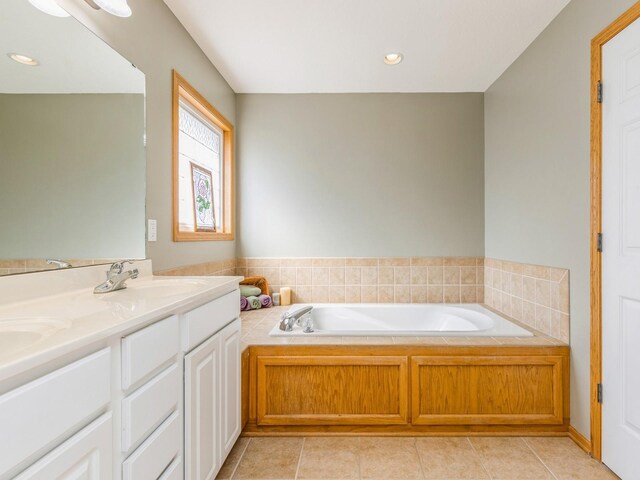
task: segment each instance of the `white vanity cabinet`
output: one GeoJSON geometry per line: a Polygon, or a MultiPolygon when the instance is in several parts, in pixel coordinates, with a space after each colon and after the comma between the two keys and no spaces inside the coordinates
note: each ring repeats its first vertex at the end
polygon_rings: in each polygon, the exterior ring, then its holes
{"type": "MultiPolygon", "coordinates": [[[[66,352],[71,362],[65,366],[65,357],[57,358],[55,365],[63,366],[38,377],[14,378],[13,383],[21,386],[0,395],[0,480],[68,480],[81,478],[89,480],[213,480],[240,433],[241,398],[240,393],[241,373],[239,289],[234,289],[192,309],[183,303],[178,309],[167,309],[157,320],[147,319],[141,328],[130,327],[121,333],[113,332],[95,344],[95,351],[82,357],[78,353],[66,352]]],[[[85,347],[84,352],[91,352],[91,347],[85,347]]]]}
{"type": "MultiPolygon", "coordinates": [[[[240,402],[241,363],[240,340],[239,299],[238,292],[233,292],[185,316],[185,346],[190,347],[189,339],[194,336],[188,334],[194,330],[189,323],[194,322],[201,327],[204,323],[204,319],[208,317],[209,337],[197,347],[185,354],[184,360],[185,374],[185,478],[189,480],[207,480],[214,479],[231,448],[239,436],[241,419],[240,402]],[[226,323],[223,329],[219,328],[226,323]]],[[[201,333],[200,337],[205,336],[203,328],[197,328],[201,333]]]]}

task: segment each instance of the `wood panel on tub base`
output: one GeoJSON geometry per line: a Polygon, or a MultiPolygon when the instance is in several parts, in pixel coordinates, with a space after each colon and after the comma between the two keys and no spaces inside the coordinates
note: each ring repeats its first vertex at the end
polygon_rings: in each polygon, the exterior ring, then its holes
{"type": "Polygon", "coordinates": [[[569,427],[569,348],[565,346],[532,347],[438,346],[255,346],[249,347],[244,386],[249,391],[243,397],[243,410],[248,416],[243,433],[247,435],[499,435],[566,435],[569,427]]]}

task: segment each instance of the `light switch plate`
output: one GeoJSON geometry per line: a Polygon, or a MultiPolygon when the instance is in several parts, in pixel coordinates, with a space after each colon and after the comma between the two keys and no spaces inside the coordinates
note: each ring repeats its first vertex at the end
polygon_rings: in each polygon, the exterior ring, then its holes
{"type": "Polygon", "coordinates": [[[157,220],[153,219],[148,219],[148,223],[147,236],[149,242],[153,242],[157,241],[157,220]]]}

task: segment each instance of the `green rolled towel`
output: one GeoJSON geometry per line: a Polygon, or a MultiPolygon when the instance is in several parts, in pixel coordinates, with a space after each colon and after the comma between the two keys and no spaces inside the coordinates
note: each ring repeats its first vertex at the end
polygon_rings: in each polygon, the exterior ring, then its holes
{"type": "Polygon", "coordinates": [[[249,286],[241,285],[240,288],[240,295],[246,297],[254,296],[258,296],[262,293],[260,288],[253,286],[249,286]]]}
{"type": "Polygon", "coordinates": [[[259,309],[262,307],[261,302],[259,298],[255,296],[248,296],[247,299],[252,310],[253,309],[259,309]]]}

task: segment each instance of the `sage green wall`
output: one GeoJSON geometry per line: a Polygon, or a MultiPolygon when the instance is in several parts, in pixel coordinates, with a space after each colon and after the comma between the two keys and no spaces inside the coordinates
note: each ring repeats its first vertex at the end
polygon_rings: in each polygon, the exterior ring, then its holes
{"type": "Polygon", "coordinates": [[[338,256],[483,255],[483,182],[483,94],[465,94],[241,94],[237,96],[238,133],[239,225],[239,256],[338,256]]]}
{"type": "Polygon", "coordinates": [[[139,94],[0,94],[0,226],[0,259],[64,258],[69,259],[127,258],[144,258],[145,167],[144,142],[144,96],[139,94]]]}
{"type": "Polygon", "coordinates": [[[235,124],[235,93],[182,26],[162,0],[134,0],[129,2],[134,14],[128,18],[115,17],[104,12],[91,9],[84,0],[58,0],[59,4],[145,73],[146,77],[147,167],[146,184],[147,218],[158,219],[158,241],[147,243],[147,257],[152,259],[154,270],[160,270],[178,266],[231,258],[235,258],[235,241],[213,242],[189,242],[173,243],[172,238],[172,151],[171,126],[172,69],[176,69],[224,115],[235,124]]]}
{"type": "Polygon", "coordinates": [[[486,257],[569,268],[571,289],[571,424],[589,439],[590,403],[589,383],[590,349],[589,207],[590,89],[590,40],[619,15],[633,4],[634,0],[573,0],[531,45],[485,93],[485,231],[486,257]]]}

